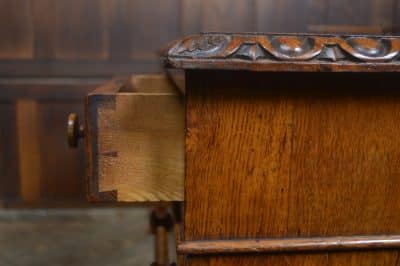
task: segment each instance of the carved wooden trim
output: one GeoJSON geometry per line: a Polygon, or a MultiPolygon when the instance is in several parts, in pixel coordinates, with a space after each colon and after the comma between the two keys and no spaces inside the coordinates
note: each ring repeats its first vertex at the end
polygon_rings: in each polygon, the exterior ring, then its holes
{"type": "Polygon", "coordinates": [[[400,248],[400,235],[389,235],[387,236],[359,236],[337,237],[304,238],[282,239],[263,239],[241,240],[228,240],[188,241],[178,243],[177,250],[179,254],[203,255],[224,254],[255,253],[306,252],[337,251],[373,249],[395,249],[400,248]]]}
{"type": "Polygon", "coordinates": [[[392,36],[323,35],[316,35],[242,34],[204,33],[185,38],[174,43],[165,54],[167,66],[192,69],[201,68],[231,69],[263,71],[273,70],[280,71],[322,71],[400,71],[400,37],[392,36]]]}

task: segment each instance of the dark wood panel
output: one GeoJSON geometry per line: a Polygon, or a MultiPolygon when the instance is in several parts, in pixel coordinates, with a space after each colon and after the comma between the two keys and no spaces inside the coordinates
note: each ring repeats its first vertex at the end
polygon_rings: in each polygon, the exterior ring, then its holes
{"type": "Polygon", "coordinates": [[[56,41],[55,37],[56,27],[56,17],[57,15],[55,11],[56,9],[56,4],[60,1],[46,0],[34,0],[32,3],[32,12],[34,27],[34,52],[35,60],[50,60],[55,58],[56,52],[56,41]],[[44,10],[52,10],[52,12],[46,12],[44,16],[44,10]]]}
{"type": "Polygon", "coordinates": [[[83,143],[76,149],[72,149],[67,145],[66,138],[66,119],[71,112],[77,113],[82,121],[84,116],[83,109],[84,100],[82,97],[79,101],[52,101],[38,102],[38,112],[39,116],[38,127],[38,142],[40,147],[41,182],[40,187],[41,193],[40,197],[44,200],[49,201],[73,200],[78,201],[79,199],[83,202],[86,200],[84,178],[85,174],[84,169],[84,164],[83,143]]]}
{"type": "Polygon", "coordinates": [[[84,161],[83,148],[71,149],[67,146],[66,133],[66,123],[69,112],[76,112],[83,117],[84,97],[87,93],[103,82],[102,80],[46,79],[4,79],[0,80],[0,88],[2,92],[0,96],[1,124],[0,128],[1,138],[0,144],[2,152],[0,159],[0,199],[8,206],[56,206],[72,204],[86,205],[86,199],[84,185],[84,161]]]}
{"type": "Polygon", "coordinates": [[[26,77],[26,76],[43,77],[43,78],[50,77],[106,77],[111,78],[115,73],[128,75],[134,73],[161,72],[161,65],[158,60],[130,60],[132,61],[122,63],[116,62],[103,62],[75,61],[69,62],[61,61],[0,61],[0,76],[17,77],[21,76],[26,77]]]}
{"type": "Polygon", "coordinates": [[[7,0],[0,0],[0,34],[1,38],[0,47],[0,59],[33,59],[33,39],[34,41],[33,27],[34,27],[31,14],[31,0],[15,0],[11,1],[7,0]]]}
{"type": "Polygon", "coordinates": [[[254,13],[254,8],[255,8],[253,0],[244,1],[240,0],[220,0],[216,1],[212,0],[208,0],[206,1],[202,1],[202,9],[198,11],[201,12],[202,26],[202,31],[217,31],[240,32],[245,32],[254,31],[254,24],[255,20],[254,13]]]}
{"type": "Polygon", "coordinates": [[[130,59],[143,60],[151,60],[156,61],[158,56],[158,50],[168,42],[173,40],[180,36],[180,17],[179,0],[172,0],[167,2],[162,0],[148,0],[128,1],[116,1],[114,5],[120,11],[114,17],[113,29],[117,31],[121,36],[116,38],[126,41],[126,45],[118,43],[112,45],[123,46],[127,53],[122,57],[125,61],[130,59]],[[125,32],[118,30],[121,25],[125,32]]]}
{"type": "Polygon", "coordinates": [[[55,8],[55,30],[54,34],[55,42],[55,58],[63,60],[80,59],[104,60],[108,58],[109,46],[109,33],[107,25],[108,18],[106,0],[88,0],[84,1],[78,0],[70,0],[68,1],[56,1],[55,8]]]}
{"type": "Polygon", "coordinates": [[[16,200],[19,194],[19,182],[18,178],[19,174],[18,155],[18,146],[16,133],[16,116],[15,103],[0,101],[0,152],[0,200],[6,198],[16,200]]]}
{"type": "Polygon", "coordinates": [[[181,5],[181,33],[186,36],[187,35],[194,34],[198,33],[202,31],[202,11],[201,13],[202,7],[202,1],[194,0],[182,0],[181,5]]]}
{"type": "Polygon", "coordinates": [[[184,0],[182,3],[182,18],[181,23],[182,33],[186,35],[198,33],[201,31],[217,31],[240,32],[248,32],[255,31],[256,18],[254,0],[244,1],[234,0],[236,1],[227,1],[223,0],[215,1],[204,1],[184,0]]]}
{"type": "MultiPolygon", "coordinates": [[[[257,27],[257,31],[266,32],[306,32],[307,20],[311,12],[308,5],[308,1],[303,1],[287,0],[279,1],[269,0],[265,1],[263,0],[255,0],[256,9],[257,27]]],[[[313,13],[312,16],[319,16],[313,13]]]]}

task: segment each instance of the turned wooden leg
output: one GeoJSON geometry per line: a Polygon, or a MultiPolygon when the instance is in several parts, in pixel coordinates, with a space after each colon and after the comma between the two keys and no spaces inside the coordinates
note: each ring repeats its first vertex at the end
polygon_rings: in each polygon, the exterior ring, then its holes
{"type": "Polygon", "coordinates": [[[155,255],[155,262],[152,263],[152,266],[166,266],[175,265],[175,263],[171,264],[170,265],[169,258],[168,231],[169,233],[173,227],[173,220],[171,215],[168,211],[168,207],[164,204],[153,209],[150,218],[151,230],[155,237],[154,239],[155,255]]]}

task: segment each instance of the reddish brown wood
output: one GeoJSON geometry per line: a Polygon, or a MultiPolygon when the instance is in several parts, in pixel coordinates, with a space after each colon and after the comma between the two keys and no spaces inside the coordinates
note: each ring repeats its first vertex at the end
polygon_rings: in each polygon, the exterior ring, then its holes
{"type": "Polygon", "coordinates": [[[398,265],[398,236],[400,228],[399,201],[397,190],[400,186],[399,167],[400,128],[396,122],[400,119],[400,92],[397,85],[399,80],[395,72],[399,71],[397,37],[373,36],[337,36],[228,34],[202,34],[184,39],[172,45],[166,56],[166,65],[186,69],[186,146],[185,213],[181,247],[192,247],[196,254],[186,254],[186,265],[375,265],[398,265]],[[373,252],[366,242],[356,243],[349,240],[360,235],[370,239],[384,237],[376,247],[382,249],[393,238],[397,239],[392,251],[373,252]],[[271,248],[269,240],[284,239],[281,249],[286,254],[266,255],[250,251],[256,246],[254,239],[260,239],[261,250],[271,248]],[[304,238],[322,241],[308,250],[296,250],[294,243],[303,243],[304,238]],[[338,253],[339,246],[334,239],[345,239],[346,254],[338,253]],[[221,242],[229,254],[222,255],[221,242]],[[296,254],[288,255],[289,250],[296,254]]]}
{"type": "Polygon", "coordinates": [[[392,235],[390,236],[362,236],[340,237],[312,238],[273,239],[234,240],[194,241],[184,242],[178,243],[178,253],[182,254],[195,255],[235,254],[252,253],[283,253],[311,251],[313,252],[326,251],[341,251],[352,250],[350,251],[369,249],[367,250],[378,249],[396,249],[400,248],[400,235],[392,235]]]}

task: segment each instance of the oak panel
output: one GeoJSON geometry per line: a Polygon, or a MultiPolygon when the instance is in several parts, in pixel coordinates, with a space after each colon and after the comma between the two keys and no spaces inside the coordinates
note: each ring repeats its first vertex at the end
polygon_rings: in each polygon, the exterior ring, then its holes
{"type": "Polygon", "coordinates": [[[384,234],[397,234],[400,227],[399,205],[400,195],[396,192],[400,186],[399,166],[400,126],[397,122],[400,118],[400,96],[396,88],[396,75],[330,73],[312,74],[224,72],[220,71],[194,71],[188,73],[187,100],[186,177],[185,186],[185,240],[275,237],[297,237],[384,234]],[[313,79],[313,83],[304,82],[313,79]]]}

